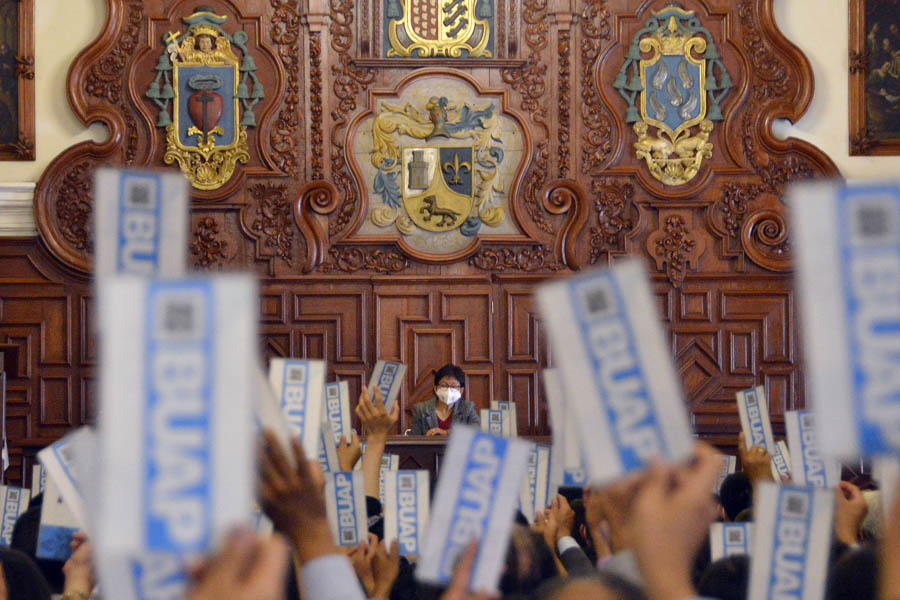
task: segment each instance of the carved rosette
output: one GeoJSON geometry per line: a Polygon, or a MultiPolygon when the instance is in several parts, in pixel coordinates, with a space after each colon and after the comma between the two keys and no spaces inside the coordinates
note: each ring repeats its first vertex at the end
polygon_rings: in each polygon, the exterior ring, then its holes
{"type": "Polygon", "coordinates": [[[220,226],[217,220],[212,217],[202,217],[196,222],[190,243],[190,248],[195,267],[203,269],[221,269],[223,265],[229,258],[227,254],[228,242],[221,237],[220,226]]]}
{"type": "Polygon", "coordinates": [[[256,240],[256,260],[268,260],[270,274],[275,275],[275,261],[280,260],[293,268],[293,240],[294,236],[293,209],[289,199],[287,186],[282,183],[257,183],[250,186],[249,190],[252,201],[242,212],[242,221],[248,234],[256,240]]]}
{"type": "Polygon", "coordinates": [[[590,183],[593,196],[593,209],[597,215],[596,225],[590,228],[590,263],[594,264],[605,254],[614,253],[619,254],[625,251],[624,236],[635,227],[637,221],[636,208],[634,201],[635,189],[631,183],[622,183],[607,179],[595,179],[590,183]]]}
{"type": "Polygon", "coordinates": [[[690,213],[672,213],[668,211],[660,211],[660,228],[651,234],[647,241],[647,250],[654,259],[657,269],[661,270],[665,269],[666,276],[671,284],[677,288],[681,287],[689,268],[699,268],[698,260],[704,249],[705,245],[702,237],[696,236],[691,232],[690,224],[692,220],[690,213]]]}

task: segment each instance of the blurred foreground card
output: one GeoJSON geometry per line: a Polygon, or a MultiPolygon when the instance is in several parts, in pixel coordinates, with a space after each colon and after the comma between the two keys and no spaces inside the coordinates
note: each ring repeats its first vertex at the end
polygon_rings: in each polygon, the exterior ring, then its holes
{"type": "Polygon", "coordinates": [[[792,218],[806,363],[807,394],[816,413],[822,451],[838,460],[900,452],[900,280],[900,188],[895,182],[844,184],[819,182],[794,186],[789,193],[792,218]]]}
{"type": "Polygon", "coordinates": [[[566,406],[572,410],[584,455],[589,480],[595,483],[607,483],[646,466],[655,455],[671,462],[690,457],[694,442],[687,417],[681,384],[675,373],[670,350],[664,339],[657,308],[651,296],[645,271],[636,259],[628,259],[612,268],[545,284],[538,288],[537,297],[566,395],[566,406]]]}
{"type": "Polygon", "coordinates": [[[724,523],[718,522],[710,525],[710,538],[711,562],[734,555],[749,555],[752,543],[753,522],[734,523],[728,522],[724,523]]]}
{"type": "Polygon", "coordinates": [[[825,457],[821,452],[815,422],[815,415],[811,410],[785,411],[785,425],[791,461],[791,474],[793,483],[797,485],[813,485],[821,487],[836,487],[840,481],[841,475],[841,466],[837,461],[829,457],[825,457]]]}

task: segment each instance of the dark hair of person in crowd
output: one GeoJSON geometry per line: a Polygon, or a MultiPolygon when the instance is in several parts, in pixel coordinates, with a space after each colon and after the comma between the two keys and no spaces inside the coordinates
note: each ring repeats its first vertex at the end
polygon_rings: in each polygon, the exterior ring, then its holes
{"type": "Polygon", "coordinates": [[[465,384],[465,376],[464,372],[460,367],[453,364],[446,364],[437,371],[434,376],[434,386],[437,386],[443,378],[449,376],[454,378],[459,383],[464,386],[465,384]]]}
{"type": "Polygon", "coordinates": [[[830,566],[826,588],[826,600],[873,600],[877,599],[878,555],[876,550],[872,545],[866,544],[846,552],[830,566]]]}
{"type": "Polygon", "coordinates": [[[572,536],[585,553],[585,554],[593,565],[597,560],[596,550],[593,546],[593,541],[589,533],[586,516],[583,498],[578,498],[570,502],[570,506],[575,514],[572,531],[572,536]]]}
{"type": "Polygon", "coordinates": [[[499,586],[501,592],[504,598],[529,598],[543,582],[556,576],[557,572],[556,565],[551,551],[548,547],[542,535],[520,525],[514,525],[499,586]]]}
{"type": "Polygon", "coordinates": [[[65,578],[62,569],[65,561],[42,559],[36,558],[36,552],[43,495],[38,493],[31,501],[27,509],[17,520],[13,530],[10,548],[21,551],[34,561],[49,586],[52,593],[61,593],[63,588],[65,578]]]}
{"type": "Polygon", "coordinates": [[[0,563],[2,563],[2,572],[7,592],[7,597],[11,600],[50,600],[51,596],[50,588],[35,563],[23,552],[16,550],[0,548],[0,563]]]}
{"type": "Polygon", "coordinates": [[[752,497],[753,492],[752,483],[747,475],[741,471],[727,475],[720,487],[719,494],[720,501],[726,515],[730,521],[735,521],[740,513],[744,510],[752,506],[752,497]]]}
{"type": "MultiPolygon", "coordinates": [[[[534,595],[535,600],[554,600],[567,598],[567,588],[582,587],[578,584],[587,583],[601,584],[608,594],[602,598],[614,598],[618,600],[646,600],[647,596],[641,588],[630,581],[608,572],[599,572],[595,575],[572,577],[556,577],[543,583],[534,595]]],[[[585,600],[584,596],[580,597],[585,600]]]]}
{"type": "Polygon", "coordinates": [[[749,556],[741,554],[723,558],[709,564],[700,579],[697,587],[699,596],[714,598],[721,600],[742,600],[746,598],[749,581],[749,556]]]}

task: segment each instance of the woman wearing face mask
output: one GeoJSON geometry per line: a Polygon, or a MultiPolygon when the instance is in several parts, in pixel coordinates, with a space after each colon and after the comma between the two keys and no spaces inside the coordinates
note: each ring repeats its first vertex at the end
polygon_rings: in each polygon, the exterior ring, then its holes
{"type": "Polygon", "coordinates": [[[471,424],[476,425],[480,423],[480,419],[473,403],[467,400],[462,400],[464,389],[465,377],[461,368],[452,364],[447,364],[440,368],[434,376],[434,397],[413,406],[412,435],[447,435],[453,423],[471,424]]]}

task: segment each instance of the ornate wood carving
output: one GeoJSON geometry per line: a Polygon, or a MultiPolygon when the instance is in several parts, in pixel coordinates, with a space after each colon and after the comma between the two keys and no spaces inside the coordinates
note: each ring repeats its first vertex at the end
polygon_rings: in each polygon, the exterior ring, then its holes
{"type": "Polygon", "coordinates": [[[35,111],[34,0],[17,0],[9,8],[17,12],[18,24],[16,31],[17,37],[15,47],[7,48],[4,54],[0,56],[0,90],[7,95],[10,106],[0,105],[0,109],[4,109],[5,119],[11,119],[0,130],[0,161],[8,160],[27,161],[35,160],[35,111]]]}
{"type": "MultiPolygon", "coordinates": [[[[267,96],[255,109],[258,127],[249,134],[250,159],[222,189],[194,193],[188,260],[199,269],[251,270],[261,277],[260,319],[263,354],[327,358],[331,377],[347,378],[356,394],[377,358],[402,358],[412,366],[401,401],[406,424],[412,404],[427,394],[429,373],[451,359],[467,369],[469,395],[482,407],[492,399],[511,399],[518,404],[522,433],[548,433],[539,373],[550,361],[531,291],[538,282],[629,255],[643,256],[699,434],[727,444],[739,427],[733,392],[757,383],[766,385],[777,430],[784,410],[804,405],[791,275],[791,248],[782,195],[790,181],[838,172],[827,156],[802,140],[777,140],[769,127],[774,118],[800,119],[809,104],[814,86],[807,59],[776,30],[771,0],[680,0],[709,31],[734,85],[721,104],[724,120],[711,132],[712,155],[688,184],[668,187],[650,176],[635,152],[636,133],[625,121],[626,104],[612,85],[635,35],[669,0],[578,0],[570,6],[538,0],[496,2],[496,59],[380,59],[379,3],[370,3],[364,20],[353,0],[332,0],[317,13],[297,0],[206,0],[246,33],[267,96]],[[370,199],[361,187],[364,153],[353,154],[355,141],[371,134],[358,126],[384,101],[403,107],[403,87],[434,79],[434,85],[464,84],[481,93],[521,128],[508,160],[520,167],[499,194],[509,196],[509,229],[480,237],[467,248],[440,256],[363,228],[370,199]]],[[[18,474],[36,447],[94,416],[94,352],[88,284],[91,247],[91,176],[97,164],[161,167],[165,141],[155,125],[156,112],[144,96],[162,47],[161,36],[196,6],[187,0],[108,0],[108,23],[98,38],[75,60],[68,79],[72,105],[82,123],[103,122],[111,132],[106,142],[84,142],[61,153],[44,173],[34,197],[40,242],[0,246],[0,342],[21,341],[28,365],[13,381],[13,464],[18,474]]],[[[860,130],[858,145],[874,143],[860,130]]]]}

